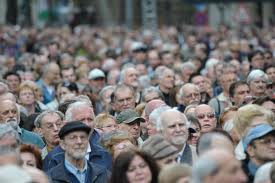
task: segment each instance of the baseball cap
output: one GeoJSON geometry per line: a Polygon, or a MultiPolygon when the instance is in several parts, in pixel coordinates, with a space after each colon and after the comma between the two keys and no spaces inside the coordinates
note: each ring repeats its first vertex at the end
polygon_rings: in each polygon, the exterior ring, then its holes
{"type": "Polygon", "coordinates": [[[145,119],[139,116],[139,115],[136,111],[131,109],[126,109],[128,110],[125,110],[119,113],[116,118],[116,122],[117,124],[124,123],[128,124],[129,123],[133,122],[137,120],[140,122],[145,122],[145,119]]]}
{"type": "Polygon", "coordinates": [[[103,71],[99,69],[95,68],[96,69],[91,70],[89,74],[88,79],[93,80],[94,79],[101,78],[105,78],[105,75],[103,71]]]}
{"type": "Polygon", "coordinates": [[[250,143],[254,140],[260,138],[269,134],[270,133],[275,132],[275,130],[271,125],[267,124],[262,124],[258,125],[250,129],[245,137],[244,137],[243,141],[243,145],[245,152],[247,148],[250,143]]]}
{"type": "Polygon", "coordinates": [[[70,122],[67,122],[60,130],[58,136],[59,134],[60,139],[61,139],[65,138],[63,137],[70,133],[76,131],[84,131],[88,134],[90,133],[91,129],[90,127],[83,123],[79,121],[74,121],[70,122]]]}

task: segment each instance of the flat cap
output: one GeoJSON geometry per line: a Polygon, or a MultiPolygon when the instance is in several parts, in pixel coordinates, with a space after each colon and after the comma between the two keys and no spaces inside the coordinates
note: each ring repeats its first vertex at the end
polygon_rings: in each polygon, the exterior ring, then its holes
{"type": "Polygon", "coordinates": [[[154,159],[162,159],[179,152],[177,148],[171,144],[166,140],[164,138],[162,135],[157,134],[157,135],[152,136],[147,139],[142,146],[142,151],[144,151],[151,155],[154,159]]]}
{"type": "Polygon", "coordinates": [[[135,110],[131,109],[127,109],[127,110],[122,111],[117,115],[116,119],[116,123],[118,124],[125,123],[127,124],[135,121],[144,122],[145,122],[145,119],[139,116],[139,115],[135,110]]]}
{"type": "Polygon", "coordinates": [[[71,121],[73,122],[68,122],[63,126],[59,132],[59,134],[58,134],[60,138],[61,139],[65,138],[63,137],[70,133],[76,131],[83,131],[87,133],[88,134],[90,133],[91,129],[90,127],[79,121],[71,121]]]}

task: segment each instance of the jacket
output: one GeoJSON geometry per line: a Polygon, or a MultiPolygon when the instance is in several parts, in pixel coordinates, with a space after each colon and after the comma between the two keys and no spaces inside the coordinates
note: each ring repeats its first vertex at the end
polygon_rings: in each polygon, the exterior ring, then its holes
{"type": "MultiPolygon", "coordinates": [[[[109,170],[111,170],[112,166],[112,158],[110,154],[102,147],[100,146],[98,142],[99,138],[99,134],[94,130],[90,138],[90,142],[89,143],[91,147],[91,151],[89,154],[89,162],[100,165],[105,168],[109,170]]],[[[43,161],[43,170],[46,172],[56,166],[63,161],[65,157],[64,154],[64,150],[59,146],[57,146],[49,153],[43,161]]]]}
{"type": "MultiPolygon", "coordinates": [[[[65,168],[64,161],[63,161],[55,167],[50,170],[47,174],[49,177],[52,183],[80,183],[76,177],[65,168]]],[[[87,174],[88,172],[85,183],[106,183],[109,181],[110,173],[108,170],[100,166],[87,162],[88,167],[87,174]]]]}

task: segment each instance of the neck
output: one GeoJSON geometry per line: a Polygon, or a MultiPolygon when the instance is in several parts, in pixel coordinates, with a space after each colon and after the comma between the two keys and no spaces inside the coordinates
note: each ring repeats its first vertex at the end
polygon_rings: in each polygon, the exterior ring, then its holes
{"type": "Polygon", "coordinates": [[[66,160],[67,160],[78,169],[81,170],[84,168],[85,162],[85,157],[84,157],[81,159],[77,159],[70,157],[67,155],[65,155],[66,160]]]}
{"type": "Polygon", "coordinates": [[[51,81],[46,78],[43,78],[44,84],[50,86],[51,81]]]}
{"type": "Polygon", "coordinates": [[[259,167],[267,162],[265,161],[264,161],[254,158],[250,158],[250,161],[254,164],[259,167]]]}
{"type": "Polygon", "coordinates": [[[163,87],[160,85],[160,87],[159,85],[160,89],[163,93],[168,94],[170,90],[169,88],[163,87]]]}
{"type": "Polygon", "coordinates": [[[30,104],[32,105],[24,105],[24,106],[28,113],[28,115],[35,113],[35,108],[34,104],[30,104]]]}
{"type": "Polygon", "coordinates": [[[177,145],[173,144],[179,151],[181,151],[183,147],[184,147],[186,143],[185,144],[181,144],[177,145]]]}

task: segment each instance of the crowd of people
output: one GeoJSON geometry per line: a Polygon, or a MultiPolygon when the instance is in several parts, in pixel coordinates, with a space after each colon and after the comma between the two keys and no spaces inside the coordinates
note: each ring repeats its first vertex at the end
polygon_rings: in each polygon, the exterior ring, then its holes
{"type": "Polygon", "coordinates": [[[22,28],[18,26],[0,26],[0,182],[19,183],[147,183],[268,183],[275,182],[275,89],[275,27],[265,28],[243,27],[239,30],[220,25],[217,30],[206,27],[178,26],[160,27],[156,33],[149,30],[128,30],[122,27],[101,28],[81,25],[72,29],[68,27],[22,28]]]}

